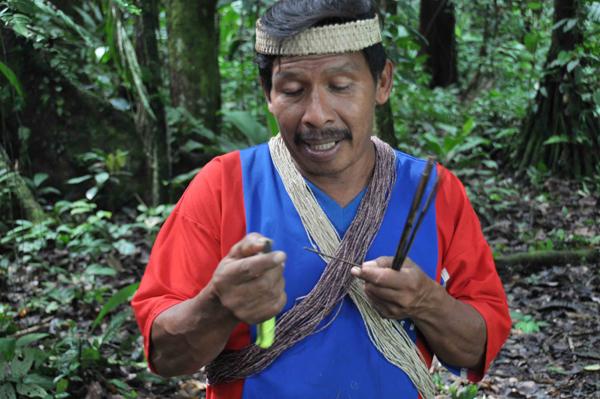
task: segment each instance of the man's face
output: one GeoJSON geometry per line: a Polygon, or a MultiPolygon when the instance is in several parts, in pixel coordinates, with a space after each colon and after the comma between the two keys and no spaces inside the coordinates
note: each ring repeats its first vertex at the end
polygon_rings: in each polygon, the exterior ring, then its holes
{"type": "Polygon", "coordinates": [[[389,82],[374,82],[365,57],[359,52],[337,55],[292,57],[283,57],[275,62],[273,68],[273,83],[269,98],[269,109],[277,119],[284,141],[302,172],[308,177],[340,177],[372,167],[374,160],[374,149],[370,139],[373,128],[374,107],[378,103],[384,103],[389,95],[389,82]]]}

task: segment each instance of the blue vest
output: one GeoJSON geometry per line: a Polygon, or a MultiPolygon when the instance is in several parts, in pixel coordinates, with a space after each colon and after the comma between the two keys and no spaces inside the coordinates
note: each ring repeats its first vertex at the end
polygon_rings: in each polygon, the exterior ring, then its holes
{"type": "MultiPolygon", "coordinates": [[[[418,398],[418,391],[404,372],[387,361],[371,342],[360,314],[351,299],[347,296],[342,302],[340,310],[324,321],[329,326],[307,337],[281,355],[264,371],[245,380],[243,397],[248,399],[261,398],[336,399],[365,398],[418,398]]],[[[284,273],[288,301],[283,311],[287,311],[313,288],[325,268],[325,262],[317,255],[302,249],[311,246],[299,216],[286,192],[280,177],[273,166],[267,144],[240,151],[241,159],[247,232],[258,232],[274,240],[273,249],[287,252],[287,260],[284,273]]],[[[367,254],[366,260],[384,256],[393,256],[417,185],[426,162],[396,151],[397,180],[381,227],[367,254]]],[[[438,249],[435,206],[430,206],[408,256],[431,278],[435,280],[438,258],[438,249]]],[[[344,209],[313,185],[309,184],[320,204],[342,237],[353,218],[362,197],[362,193],[344,209]]],[[[404,327],[414,342],[417,336],[411,320],[404,320],[404,327]]],[[[252,340],[255,340],[255,328],[251,328],[252,340]]]]}

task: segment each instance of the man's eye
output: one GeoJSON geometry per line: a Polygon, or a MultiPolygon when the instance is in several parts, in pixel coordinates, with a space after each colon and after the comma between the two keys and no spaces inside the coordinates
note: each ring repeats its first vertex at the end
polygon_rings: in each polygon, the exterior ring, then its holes
{"type": "Polygon", "coordinates": [[[297,88],[299,89],[286,89],[282,90],[283,94],[287,96],[297,96],[301,94],[303,90],[302,88],[297,88]]]}
{"type": "Polygon", "coordinates": [[[350,87],[350,85],[331,85],[330,88],[332,91],[339,92],[347,91],[350,87]]]}

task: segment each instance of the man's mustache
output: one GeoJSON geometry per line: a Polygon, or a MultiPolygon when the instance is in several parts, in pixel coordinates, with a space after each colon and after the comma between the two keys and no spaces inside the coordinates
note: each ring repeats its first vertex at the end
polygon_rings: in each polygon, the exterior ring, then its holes
{"type": "Polygon", "coordinates": [[[297,132],[294,138],[295,143],[298,144],[301,142],[320,141],[340,141],[344,139],[352,140],[352,134],[350,130],[346,128],[335,128],[313,129],[304,129],[297,132]]]}

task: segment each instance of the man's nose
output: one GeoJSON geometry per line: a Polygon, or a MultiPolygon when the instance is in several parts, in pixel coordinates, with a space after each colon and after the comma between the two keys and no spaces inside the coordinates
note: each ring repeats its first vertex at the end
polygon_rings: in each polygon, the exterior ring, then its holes
{"type": "Polygon", "coordinates": [[[333,123],[335,119],[333,108],[330,103],[324,90],[314,89],[306,99],[306,105],[302,119],[302,124],[309,127],[316,128],[323,128],[333,123]]]}

